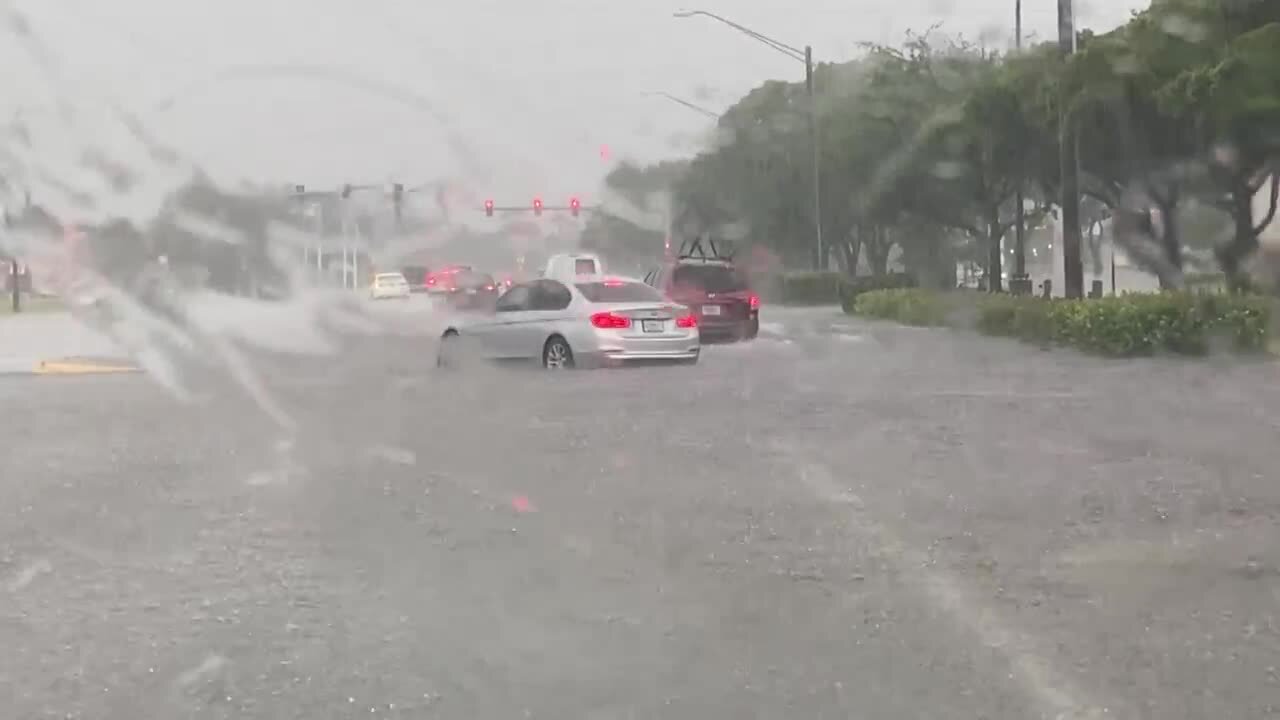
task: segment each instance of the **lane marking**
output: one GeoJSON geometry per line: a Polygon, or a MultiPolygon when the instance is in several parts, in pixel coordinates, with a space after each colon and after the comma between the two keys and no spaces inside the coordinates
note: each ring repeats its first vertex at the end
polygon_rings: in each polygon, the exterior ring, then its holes
{"type": "Polygon", "coordinates": [[[1010,664],[1012,676],[1027,696],[1041,706],[1044,717],[1060,720],[1090,720],[1117,716],[1111,708],[1085,699],[1087,695],[1058,670],[1035,647],[1033,638],[1002,623],[995,609],[975,598],[960,579],[932,565],[927,554],[909,547],[885,525],[868,516],[866,503],[857,495],[836,482],[829,468],[798,457],[794,450],[778,445],[779,449],[797,461],[799,479],[821,500],[852,508],[855,528],[895,556],[888,559],[906,576],[917,580],[929,602],[986,646],[1002,655],[1010,664]]]}

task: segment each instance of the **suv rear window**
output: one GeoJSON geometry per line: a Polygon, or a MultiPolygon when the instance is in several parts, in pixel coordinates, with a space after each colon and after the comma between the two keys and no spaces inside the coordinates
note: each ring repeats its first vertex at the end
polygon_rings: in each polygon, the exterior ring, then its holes
{"type": "Polygon", "coordinates": [[[619,283],[613,282],[576,283],[577,288],[591,303],[660,302],[664,299],[660,292],[649,286],[642,283],[628,282],[619,283]]]}
{"type": "Polygon", "coordinates": [[[596,263],[593,259],[588,258],[586,259],[575,259],[575,274],[597,274],[596,263]]]}
{"type": "Polygon", "coordinates": [[[678,288],[689,288],[711,293],[735,292],[748,289],[746,279],[731,267],[720,265],[682,265],[675,268],[672,277],[672,284],[678,288]]]}
{"type": "Polygon", "coordinates": [[[454,286],[464,288],[473,288],[487,286],[491,286],[495,284],[494,280],[491,275],[484,273],[480,273],[468,270],[458,271],[454,276],[454,286]]]}

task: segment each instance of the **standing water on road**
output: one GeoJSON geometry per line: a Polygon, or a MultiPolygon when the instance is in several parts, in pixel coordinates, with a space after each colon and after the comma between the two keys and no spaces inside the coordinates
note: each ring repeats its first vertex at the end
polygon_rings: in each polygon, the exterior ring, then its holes
{"type": "Polygon", "coordinates": [[[435,13],[411,3],[326,4],[310,14],[280,0],[171,2],[1,1],[7,86],[1,105],[0,363],[0,693],[12,718],[920,718],[1264,718],[1280,713],[1280,487],[1273,481],[1280,389],[1274,357],[1274,210],[1280,151],[1264,129],[1280,125],[1280,12],[1265,0],[1034,4],[1012,3],[738,3],[701,9],[625,0],[596,8],[482,0],[435,13]],[[546,273],[561,257],[601,258],[600,264],[546,273]]]}

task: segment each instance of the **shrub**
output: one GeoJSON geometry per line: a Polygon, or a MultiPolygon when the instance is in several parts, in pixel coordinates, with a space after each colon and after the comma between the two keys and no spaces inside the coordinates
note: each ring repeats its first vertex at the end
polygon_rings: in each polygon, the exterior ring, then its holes
{"type": "Polygon", "coordinates": [[[854,314],[896,321],[907,325],[920,326],[942,325],[946,320],[946,296],[932,291],[914,288],[895,288],[897,289],[870,290],[857,294],[853,301],[852,310],[854,314]]]}
{"type": "Polygon", "coordinates": [[[834,304],[840,301],[840,289],[844,275],[836,271],[805,271],[784,273],[778,280],[778,299],[780,303],[788,305],[815,305],[834,304]]]}
{"type": "Polygon", "coordinates": [[[916,287],[915,277],[906,273],[890,273],[883,275],[864,276],[843,278],[839,290],[839,297],[842,308],[847,313],[854,313],[854,305],[857,297],[863,293],[877,290],[911,288],[916,287]]]}
{"type": "MultiPolygon", "coordinates": [[[[1106,356],[1140,356],[1163,352],[1196,355],[1207,353],[1216,338],[1227,341],[1233,349],[1248,352],[1265,351],[1271,327],[1272,305],[1266,297],[1195,293],[1139,293],[1093,299],[1071,300],[1005,295],[982,295],[976,304],[976,329],[984,334],[1015,338],[1039,344],[1059,344],[1106,356]]],[[[914,288],[866,291],[855,297],[851,312],[860,315],[891,320],[910,325],[942,325],[954,314],[949,310],[965,302],[958,293],[940,293],[914,288]]]]}
{"type": "Polygon", "coordinates": [[[1162,351],[1193,355],[1207,352],[1213,337],[1226,337],[1235,349],[1246,351],[1265,349],[1270,319],[1270,307],[1266,300],[1258,297],[1184,293],[1158,293],[1154,294],[1129,294],[1090,300],[1041,299],[1029,297],[991,296],[979,303],[977,329],[984,333],[1042,343],[1050,342],[1072,346],[1087,352],[1110,356],[1139,356],[1162,351]]]}

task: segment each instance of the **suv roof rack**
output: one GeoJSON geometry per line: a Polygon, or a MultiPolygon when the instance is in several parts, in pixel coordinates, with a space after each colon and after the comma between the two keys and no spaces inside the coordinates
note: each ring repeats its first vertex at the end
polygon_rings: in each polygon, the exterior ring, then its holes
{"type": "Polygon", "coordinates": [[[735,249],[732,242],[723,240],[719,242],[707,235],[707,237],[696,237],[682,242],[677,256],[677,260],[686,261],[692,260],[707,262],[732,262],[735,249]]]}

